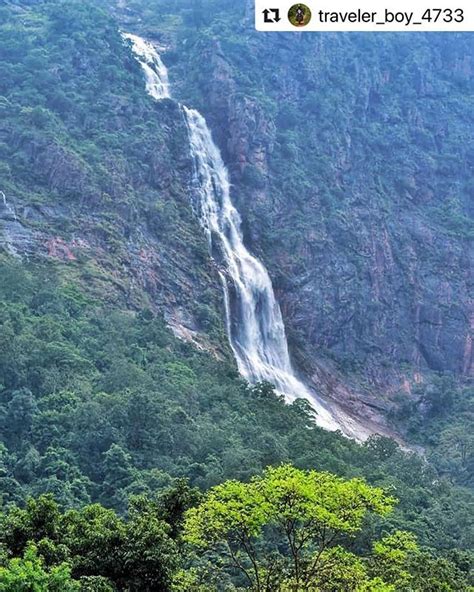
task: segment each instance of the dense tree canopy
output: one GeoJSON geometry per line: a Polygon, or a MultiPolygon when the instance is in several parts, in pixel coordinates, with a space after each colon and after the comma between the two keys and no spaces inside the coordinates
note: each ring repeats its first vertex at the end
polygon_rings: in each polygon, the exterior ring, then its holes
{"type": "Polygon", "coordinates": [[[68,592],[78,591],[89,592],[209,592],[247,590],[254,592],[436,592],[468,592],[468,556],[437,557],[428,551],[420,549],[413,534],[396,530],[373,542],[367,527],[369,514],[388,517],[396,501],[381,488],[370,486],[361,478],[346,480],[327,472],[303,471],[288,464],[268,469],[248,482],[228,481],[212,488],[204,496],[181,479],[152,497],[136,496],[130,500],[125,518],[98,504],[87,505],[80,509],[62,512],[51,496],[28,499],[25,508],[12,507],[0,515],[0,591],[19,592],[26,590],[68,592]],[[366,538],[366,550],[354,548],[355,535],[366,538]]]}
{"type": "Polygon", "coordinates": [[[173,477],[188,477],[193,485],[206,489],[229,478],[247,479],[267,466],[289,460],[304,468],[316,468],[350,476],[364,475],[371,484],[392,487],[400,502],[393,516],[394,527],[414,530],[422,542],[438,548],[471,547],[469,491],[451,485],[417,455],[402,452],[392,440],[374,438],[362,446],[315,427],[309,407],[301,401],[287,407],[268,384],[249,390],[231,366],[176,340],[165,327],[162,319],[145,310],[137,314],[104,307],[67,276],[40,266],[2,263],[2,276],[9,280],[2,284],[0,367],[3,389],[0,397],[2,436],[0,485],[3,504],[19,503],[29,495],[51,492],[63,507],[79,507],[92,501],[102,503],[125,513],[129,495],[152,493],[168,485],[173,477]]]}

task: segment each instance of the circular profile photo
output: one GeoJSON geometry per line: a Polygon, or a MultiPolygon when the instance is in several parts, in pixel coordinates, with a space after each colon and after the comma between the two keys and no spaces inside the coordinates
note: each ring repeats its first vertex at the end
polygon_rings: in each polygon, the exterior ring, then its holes
{"type": "Polygon", "coordinates": [[[304,4],[294,4],[289,10],[288,17],[291,24],[296,27],[304,27],[310,22],[311,18],[311,11],[309,7],[304,4]]]}

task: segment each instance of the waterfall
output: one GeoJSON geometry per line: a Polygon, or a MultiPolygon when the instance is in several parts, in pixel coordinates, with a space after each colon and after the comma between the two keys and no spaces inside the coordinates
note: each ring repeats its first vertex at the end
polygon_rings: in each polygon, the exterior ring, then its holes
{"type": "Polygon", "coordinates": [[[168,75],[167,70],[155,48],[151,43],[138,36],[127,33],[122,33],[123,38],[131,41],[133,50],[141,65],[146,77],[146,90],[154,99],[159,100],[166,98],[170,98],[168,75]]]}
{"type": "MultiPolygon", "coordinates": [[[[210,251],[223,263],[220,275],[223,286],[228,337],[241,374],[251,383],[265,380],[275,385],[277,391],[289,402],[299,398],[306,398],[315,410],[317,424],[328,430],[340,429],[341,425],[330,411],[295,375],[290,360],[284,325],[280,308],[275,296],[269,274],[261,262],[250,253],[244,244],[241,228],[241,217],[231,201],[229,176],[219,150],[213,141],[211,133],[204,118],[198,111],[182,105],[182,110],[188,127],[190,148],[194,166],[194,202],[209,243],[210,251]]],[[[132,48],[145,73],[147,92],[157,100],[170,97],[167,70],[153,45],[137,36],[127,34],[123,36],[132,42],[132,48]]]]}
{"type": "Polygon", "coordinates": [[[0,190],[0,195],[2,198],[3,207],[6,211],[11,219],[17,222],[17,219],[16,212],[13,206],[11,206],[7,200],[6,196],[4,192],[0,190]]]}

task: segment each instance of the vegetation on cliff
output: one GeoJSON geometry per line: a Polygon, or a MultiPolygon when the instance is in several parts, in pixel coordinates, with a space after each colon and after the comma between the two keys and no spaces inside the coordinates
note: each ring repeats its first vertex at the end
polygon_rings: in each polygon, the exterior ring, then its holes
{"type": "MultiPolygon", "coordinates": [[[[472,479],[472,456],[455,451],[469,448],[474,352],[472,345],[473,194],[472,190],[474,77],[472,69],[473,37],[469,35],[329,34],[262,34],[254,31],[251,14],[243,4],[224,4],[225,18],[217,2],[182,2],[179,8],[163,0],[133,1],[129,8],[148,17],[135,25],[147,34],[165,40],[171,48],[164,54],[176,94],[205,113],[232,174],[234,196],[244,219],[247,243],[265,262],[272,275],[286,323],[291,350],[297,366],[314,378],[320,392],[351,405],[365,417],[389,412],[397,427],[410,439],[425,446],[435,462],[452,451],[451,476],[465,483],[472,479]],[[448,423],[461,440],[440,433],[448,423]],[[443,404],[439,402],[439,385],[444,383],[443,404]],[[153,17],[158,11],[164,17],[159,25],[153,17]]],[[[437,465],[448,471],[447,462],[437,465]]]]}

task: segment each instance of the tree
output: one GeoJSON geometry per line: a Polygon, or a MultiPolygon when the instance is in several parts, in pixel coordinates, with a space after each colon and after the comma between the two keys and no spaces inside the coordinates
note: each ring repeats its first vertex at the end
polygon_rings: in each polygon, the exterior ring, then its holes
{"type": "Polygon", "coordinates": [[[43,495],[37,499],[29,498],[25,508],[12,507],[6,514],[0,514],[0,542],[15,556],[22,556],[28,545],[32,540],[36,543],[42,540],[55,541],[58,539],[60,528],[60,513],[58,505],[50,495],[43,495]]]}
{"type": "Polygon", "coordinates": [[[411,590],[421,590],[424,592],[473,592],[474,588],[472,585],[472,561],[469,557],[468,563],[463,571],[451,558],[445,557],[434,557],[426,552],[420,552],[409,557],[409,567],[411,574],[410,581],[406,587],[400,587],[401,591],[411,592],[411,590]],[[469,573],[471,577],[471,583],[469,583],[469,573]]]}
{"type": "MultiPolygon", "coordinates": [[[[121,590],[147,592],[157,589],[165,591],[169,589],[172,574],[176,567],[177,551],[175,543],[169,536],[170,527],[160,517],[153,504],[147,504],[143,499],[138,507],[132,505],[129,510],[130,519],[126,521],[118,517],[114,511],[106,509],[97,504],[88,506],[79,511],[73,510],[64,514],[62,522],[62,541],[69,551],[74,576],[78,578],[101,576],[121,590]]],[[[95,580],[94,585],[99,585],[95,580]]],[[[104,582],[99,582],[102,587],[104,582]]]]}
{"type": "Polygon", "coordinates": [[[409,585],[412,579],[412,575],[408,569],[409,560],[418,553],[418,546],[416,542],[416,538],[412,533],[398,531],[374,543],[373,548],[373,556],[374,572],[395,586],[396,590],[400,590],[409,585]]]}
{"type": "Polygon", "coordinates": [[[9,454],[7,449],[4,444],[0,442],[0,504],[3,506],[10,502],[16,502],[20,501],[22,492],[21,487],[17,480],[14,477],[11,470],[12,460],[13,460],[9,454]]]}
{"type": "Polygon", "coordinates": [[[79,582],[75,581],[71,578],[70,569],[66,562],[46,570],[44,565],[44,561],[38,556],[36,546],[30,545],[26,549],[23,557],[10,559],[6,567],[0,567],[0,592],[24,592],[28,591],[41,592],[78,592],[81,588],[79,582]]]}
{"type": "Polygon", "coordinates": [[[80,579],[81,588],[81,592],[116,592],[109,580],[100,576],[86,576],[80,579]]]}
{"type": "Polygon", "coordinates": [[[19,443],[30,438],[34,417],[37,412],[37,405],[31,392],[27,389],[22,389],[13,393],[11,400],[8,405],[6,420],[6,435],[9,441],[14,445],[19,445],[19,443]]]}
{"type": "Polygon", "coordinates": [[[105,474],[103,486],[103,495],[104,499],[113,501],[114,506],[122,510],[126,508],[126,502],[122,490],[133,482],[136,472],[133,468],[130,454],[117,444],[113,444],[110,448],[104,455],[104,470],[105,474]]]}
{"type": "Polygon", "coordinates": [[[371,435],[365,443],[364,446],[366,448],[373,454],[373,456],[379,460],[385,460],[396,454],[394,453],[400,449],[396,441],[390,438],[378,435],[371,435]]]}
{"type": "Polygon", "coordinates": [[[164,592],[169,589],[173,573],[176,569],[178,557],[176,544],[169,535],[171,529],[167,523],[162,520],[153,503],[149,504],[142,504],[139,509],[130,508],[130,519],[127,525],[126,541],[122,551],[125,576],[122,583],[122,589],[139,592],[152,592],[159,589],[164,592]]]}
{"type": "MultiPolygon", "coordinates": [[[[362,529],[363,522],[369,511],[384,517],[392,510],[395,500],[379,488],[371,487],[362,479],[345,480],[329,473],[300,470],[288,465],[268,469],[260,476],[247,483],[228,481],[210,490],[200,505],[187,511],[183,537],[203,552],[217,552],[222,560],[222,567],[240,572],[245,578],[250,589],[259,592],[275,590],[362,590],[376,584],[360,559],[346,551],[340,544],[362,529]],[[344,588],[335,588],[345,579],[344,588]]],[[[378,590],[391,590],[391,586],[383,584],[378,590]]]]}

